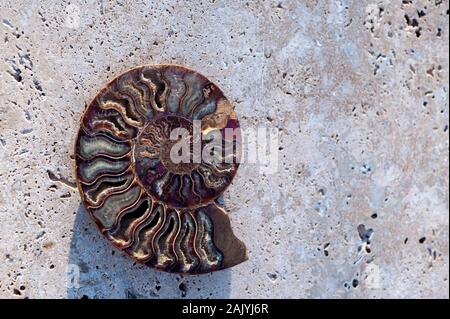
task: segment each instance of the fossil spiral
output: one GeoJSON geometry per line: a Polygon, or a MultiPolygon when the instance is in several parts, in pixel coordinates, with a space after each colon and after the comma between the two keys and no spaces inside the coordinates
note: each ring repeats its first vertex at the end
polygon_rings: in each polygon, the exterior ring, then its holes
{"type": "Polygon", "coordinates": [[[173,65],[155,65],[135,68],[117,77],[104,87],[87,107],[82,117],[75,147],[77,183],[85,207],[104,236],[115,246],[137,261],[163,271],[190,274],[204,273],[231,267],[247,260],[247,252],[243,243],[233,235],[228,215],[216,200],[230,184],[238,168],[239,138],[239,123],[231,105],[219,88],[202,75],[184,67],[173,65]],[[178,161],[173,149],[184,139],[189,139],[189,161],[178,161]],[[195,144],[199,154],[209,154],[210,160],[205,160],[202,155],[196,162],[193,158],[195,144]],[[220,136],[219,143],[207,143],[214,132],[220,136]],[[183,135],[171,136],[176,129],[183,129],[183,135]],[[227,129],[232,129],[233,135],[226,134],[227,129]]]}

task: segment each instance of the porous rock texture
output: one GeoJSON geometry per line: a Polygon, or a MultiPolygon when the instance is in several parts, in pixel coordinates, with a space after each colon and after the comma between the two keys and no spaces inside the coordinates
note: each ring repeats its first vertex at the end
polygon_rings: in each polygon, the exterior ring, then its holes
{"type": "Polygon", "coordinates": [[[360,0],[200,1],[96,1],[0,0],[0,298],[230,298],[449,298],[449,207],[448,178],[449,173],[448,102],[449,56],[449,0],[360,0]],[[186,276],[163,273],[136,264],[114,249],[99,233],[83,209],[75,186],[73,149],[80,118],[85,107],[105,83],[133,66],[156,63],[180,63],[200,72],[219,85],[236,108],[242,129],[264,127],[278,130],[278,171],[271,173],[259,169],[258,165],[243,164],[222,200],[231,219],[234,232],[248,247],[250,260],[231,269],[206,275],[186,276]]]}

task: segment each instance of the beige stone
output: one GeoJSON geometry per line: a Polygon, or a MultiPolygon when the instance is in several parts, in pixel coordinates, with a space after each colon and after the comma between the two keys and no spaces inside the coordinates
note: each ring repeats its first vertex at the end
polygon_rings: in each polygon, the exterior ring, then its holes
{"type": "Polygon", "coordinates": [[[70,1],[71,5],[47,0],[0,0],[0,192],[0,297],[117,298],[231,298],[373,298],[448,298],[449,204],[449,144],[448,133],[449,27],[449,1],[406,1],[394,0],[366,1],[324,1],[316,0],[244,1],[206,0],[198,3],[171,0],[153,1],[70,1]],[[265,126],[279,130],[278,170],[275,174],[261,173],[256,165],[242,165],[224,199],[235,233],[249,247],[249,261],[229,270],[207,275],[187,277],[163,273],[137,265],[112,248],[98,232],[81,207],[79,193],[74,187],[73,145],[80,117],[88,102],[107,81],[135,65],[177,62],[199,71],[219,85],[235,107],[243,128],[265,126]]]}

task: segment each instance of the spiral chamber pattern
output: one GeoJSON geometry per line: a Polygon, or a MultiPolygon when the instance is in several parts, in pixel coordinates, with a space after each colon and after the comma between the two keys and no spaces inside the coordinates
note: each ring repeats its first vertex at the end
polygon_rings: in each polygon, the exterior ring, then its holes
{"type": "Polygon", "coordinates": [[[240,148],[239,139],[239,123],[231,105],[219,88],[197,72],[176,65],[159,65],[135,68],[117,77],[104,87],[87,107],[82,117],[76,143],[76,165],[77,183],[85,207],[99,229],[110,242],[134,260],[163,271],[191,274],[205,273],[231,267],[247,260],[246,246],[233,234],[228,216],[224,209],[217,204],[216,200],[227,188],[233,179],[238,168],[237,158],[240,148]],[[182,127],[194,143],[195,122],[200,123],[199,129],[202,138],[213,131],[224,138],[226,129],[232,129],[235,134],[221,141],[219,158],[230,157],[226,160],[207,162],[203,160],[195,163],[174,163],[169,155],[174,143],[170,138],[170,131],[182,127]]]}

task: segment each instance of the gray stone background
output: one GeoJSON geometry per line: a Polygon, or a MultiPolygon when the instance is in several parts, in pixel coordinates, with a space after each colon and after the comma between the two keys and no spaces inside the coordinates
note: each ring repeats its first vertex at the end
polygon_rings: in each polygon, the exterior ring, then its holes
{"type": "Polygon", "coordinates": [[[441,0],[241,1],[210,0],[194,1],[107,1],[0,0],[0,297],[136,298],[267,298],[449,298],[449,175],[448,100],[449,58],[449,1],[441,0]],[[235,107],[243,128],[265,126],[279,130],[278,172],[264,175],[253,165],[242,165],[224,199],[235,232],[249,247],[250,260],[234,268],[213,274],[189,277],[162,273],[135,264],[113,248],[99,234],[80,205],[80,197],[74,186],[73,144],[79,120],[85,106],[105,82],[133,66],[154,63],[178,63],[196,69],[220,85],[235,107]]]}

